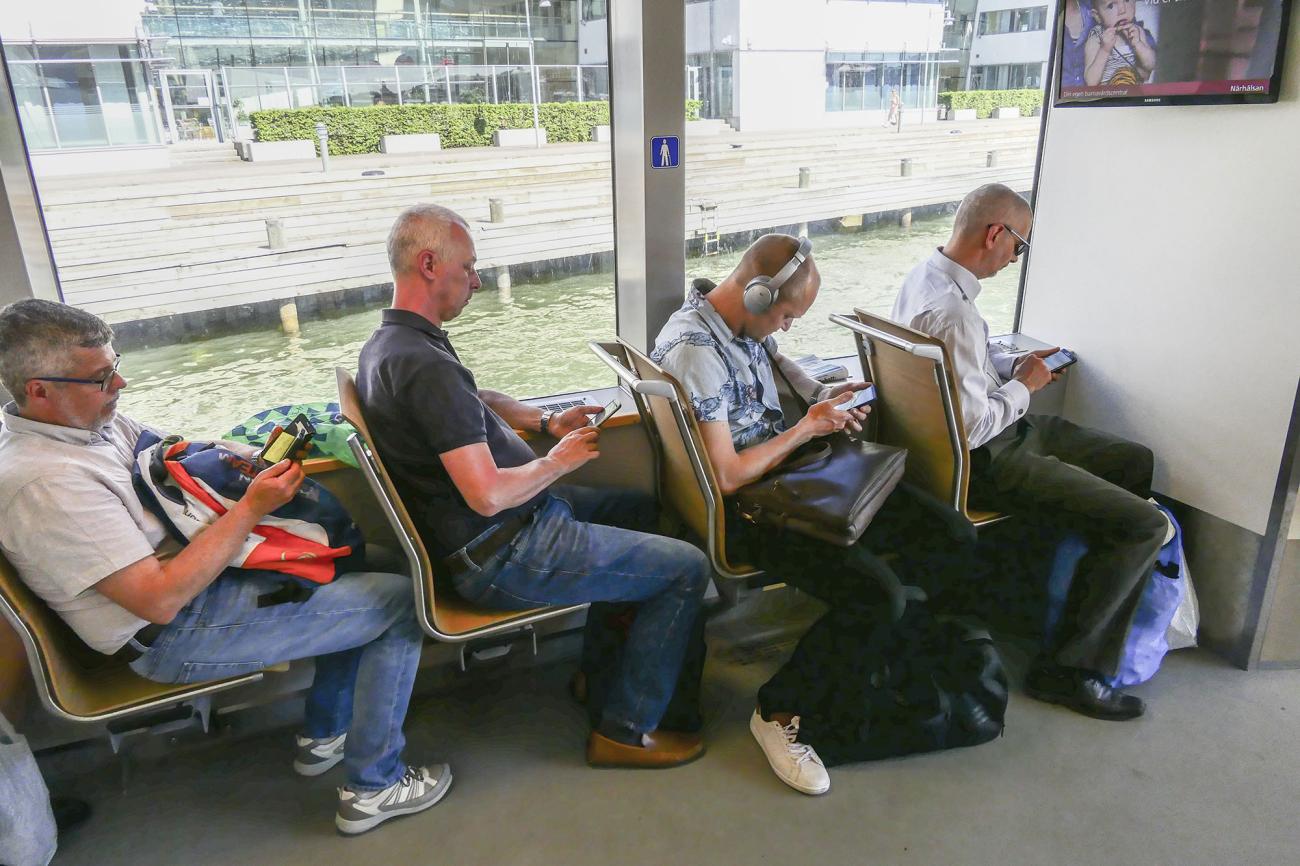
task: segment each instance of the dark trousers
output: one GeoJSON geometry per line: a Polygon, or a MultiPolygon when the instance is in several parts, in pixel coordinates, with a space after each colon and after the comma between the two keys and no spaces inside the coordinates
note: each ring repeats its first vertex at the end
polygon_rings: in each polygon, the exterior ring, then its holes
{"type": "Polygon", "coordinates": [[[801,638],[791,657],[759,691],[758,702],[761,713],[800,712],[824,686],[825,661],[809,648],[834,644],[840,634],[857,630],[868,631],[874,623],[891,619],[893,608],[897,604],[900,581],[890,566],[868,548],[865,538],[849,548],[842,548],[792,532],[757,527],[730,515],[727,526],[727,541],[736,561],[749,561],[774,578],[802,590],[830,606],[831,611],[819,618],[801,638]]]}
{"type": "Polygon", "coordinates": [[[1034,415],[1020,420],[1016,438],[993,456],[986,447],[974,452],[970,493],[971,507],[1003,511],[1042,526],[1046,532],[1073,531],[1085,537],[1090,550],[1076,569],[1062,626],[1048,651],[1057,663],[1110,676],[1116,675],[1121,651],[1143,588],[1150,575],[1166,531],[1165,517],[1145,499],[1150,495],[1153,467],[1153,453],[1143,446],[1054,417],[1034,415]]]}

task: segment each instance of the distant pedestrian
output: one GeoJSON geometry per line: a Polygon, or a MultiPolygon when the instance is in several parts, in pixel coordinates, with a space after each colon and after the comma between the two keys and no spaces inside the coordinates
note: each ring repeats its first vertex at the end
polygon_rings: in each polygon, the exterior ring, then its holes
{"type": "Polygon", "coordinates": [[[901,101],[898,90],[895,88],[891,90],[889,109],[886,126],[901,126],[901,101]]]}

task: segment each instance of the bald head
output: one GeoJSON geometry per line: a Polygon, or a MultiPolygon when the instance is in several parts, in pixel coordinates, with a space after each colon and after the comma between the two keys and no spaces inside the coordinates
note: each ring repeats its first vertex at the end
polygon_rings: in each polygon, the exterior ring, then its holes
{"type": "Polygon", "coordinates": [[[448,208],[432,204],[419,204],[407,208],[400,213],[390,231],[387,242],[387,250],[390,267],[394,277],[399,277],[419,268],[416,258],[421,251],[429,250],[441,259],[446,256],[455,239],[455,226],[468,234],[469,227],[463,218],[448,208]]]}
{"type": "Polygon", "coordinates": [[[982,186],[967,195],[960,204],[956,215],[953,232],[954,239],[968,240],[982,237],[989,226],[1007,223],[1022,225],[1031,221],[1031,211],[1029,205],[1021,196],[1005,185],[993,183],[982,186]]]}
{"type": "MultiPolygon", "coordinates": [[[[799,239],[787,234],[770,233],[762,236],[749,247],[727,280],[743,287],[751,280],[759,276],[773,277],[793,258],[799,247],[799,239]]],[[[799,302],[812,284],[812,277],[816,272],[809,256],[780,288],[780,296],[783,301],[799,302]]]]}

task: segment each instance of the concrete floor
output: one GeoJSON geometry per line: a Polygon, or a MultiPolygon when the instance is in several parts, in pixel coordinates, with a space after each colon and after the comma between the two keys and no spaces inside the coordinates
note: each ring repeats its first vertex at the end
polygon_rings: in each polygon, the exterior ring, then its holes
{"type": "MultiPolygon", "coordinates": [[[[1203,651],[1171,655],[1157,680],[1137,690],[1151,703],[1148,718],[1127,725],[1092,721],[1014,694],[1005,737],[982,747],[833,769],[833,790],[821,799],[801,796],[775,780],[746,728],[755,689],[777,665],[783,648],[737,651],[714,647],[706,677],[709,753],[694,765],[666,771],[594,771],[583,764],[584,715],[565,694],[570,662],[464,681],[449,692],[418,698],[407,721],[408,758],[451,761],[457,781],[447,799],[429,812],[392,822],[361,838],[341,838],[333,829],[334,786],[341,782],[341,768],[315,780],[292,774],[289,730],[218,737],[139,762],[124,794],[115,765],[64,773],[54,786],[93,801],[95,817],[65,838],[55,864],[187,864],[437,864],[443,866],[518,864],[726,864],[739,863],[896,864],[1213,864],[1287,864],[1300,862],[1300,672],[1242,673],[1203,651]]],[[[1026,661],[1013,647],[1005,653],[1017,678],[1026,661]]]]}

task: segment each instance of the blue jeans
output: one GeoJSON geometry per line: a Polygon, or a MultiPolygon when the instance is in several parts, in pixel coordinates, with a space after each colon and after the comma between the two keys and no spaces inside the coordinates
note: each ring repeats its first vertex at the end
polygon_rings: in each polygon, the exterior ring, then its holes
{"type": "Polygon", "coordinates": [[[518,610],[544,605],[609,602],[640,602],[637,614],[629,632],[618,680],[604,708],[604,720],[643,733],[655,730],[671,698],[683,658],[712,570],[707,557],[690,543],[645,532],[656,527],[656,512],[652,498],[635,492],[556,486],[538,509],[531,523],[480,566],[471,565],[455,577],[456,590],[468,601],[488,608],[518,610]]]}
{"type": "Polygon", "coordinates": [[[348,731],[344,758],[349,788],[359,792],[379,790],[397,782],[404,773],[402,726],[421,652],[423,634],[414,616],[411,578],[389,573],[361,572],[344,575],[316,589],[306,601],[257,608],[258,597],[281,587],[279,579],[261,575],[219,578],[183,608],[131,668],[142,676],[158,682],[191,683],[245,674],[281,662],[316,656],[315,678],[306,700],[304,736],[326,739],[348,731]]]}

